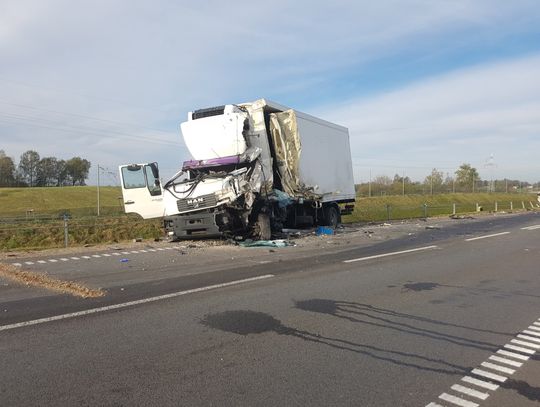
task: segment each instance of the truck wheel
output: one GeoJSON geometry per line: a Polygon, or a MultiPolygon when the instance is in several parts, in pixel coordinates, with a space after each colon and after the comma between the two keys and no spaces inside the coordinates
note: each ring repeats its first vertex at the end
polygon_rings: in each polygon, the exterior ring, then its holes
{"type": "Polygon", "coordinates": [[[258,213],[257,220],[254,225],[253,232],[253,238],[260,240],[267,240],[271,239],[271,233],[270,218],[268,214],[264,213],[258,213]]]}
{"type": "Polygon", "coordinates": [[[338,209],[333,205],[329,205],[331,206],[327,206],[324,210],[324,221],[325,225],[335,229],[338,226],[339,222],[339,216],[338,209]]]}

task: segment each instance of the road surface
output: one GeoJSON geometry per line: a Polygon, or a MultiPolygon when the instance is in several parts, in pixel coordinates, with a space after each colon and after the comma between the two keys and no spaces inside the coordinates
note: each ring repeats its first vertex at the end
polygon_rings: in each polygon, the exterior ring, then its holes
{"type": "Polygon", "coordinates": [[[0,292],[1,406],[75,405],[290,406],[537,406],[540,402],[540,365],[537,354],[540,349],[540,214],[532,213],[484,217],[480,219],[418,223],[412,233],[406,226],[379,240],[367,236],[385,234],[384,229],[360,230],[357,234],[321,238],[317,244],[279,249],[222,248],[191,256],[181,245],[160,245],[113,255],[114,251],[9,260],[22,268],[107,290],[105,297],[88,299],[56,294],[41,288],[21,287],[4,280],[0,292]]]}

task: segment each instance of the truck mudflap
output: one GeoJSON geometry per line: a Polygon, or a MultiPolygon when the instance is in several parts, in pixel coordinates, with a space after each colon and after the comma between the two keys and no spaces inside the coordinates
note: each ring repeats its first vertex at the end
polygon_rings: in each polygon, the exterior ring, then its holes
{"type": "Polygon", "coordinates": [[[216,217],[219,213],[215,211],[214,212],[207,211],[194,214],[169,216],[164,218],[164,225],[166,234],[173,240],[182,239],[190,239],[200,237],[218,237],[223,235],[216,222],[216,217]]]}

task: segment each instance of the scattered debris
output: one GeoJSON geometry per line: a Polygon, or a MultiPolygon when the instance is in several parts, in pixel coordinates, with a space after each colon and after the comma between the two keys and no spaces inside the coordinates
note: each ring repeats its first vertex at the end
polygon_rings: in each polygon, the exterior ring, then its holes
{"type": "Polygon", "coordinates": [[[139,237],[140,238],[137,238],[133,239],[134,244],[135,243],[142,242],[143,240],[143,239],[139,237]]]}
{"type": "Polygon", "coordinates": [[[441,230],[441,227],[437,226],[431,226],[427,225],[429,226],[425,226],[425,229],[432,230],[441,230]]]}
{"type": "Polygon", "coordinates": [[[475,218],[469,215],[460,215],[454,214],[449,216],[450,219],[473,219],[475,218]]]}
{"type": "Polygon", "coordinates": [[[123,258],[119,261],[123,263],[129,262],[129,259],[125,258],[123,258]]]}
{"type": "Polygon", "coordinates": [[[262,240],[252,241],[254,240],[247,239],[246,241],[239,243],[240,246],[245,247],[280,247],[295,246],[295,244],[283,239],[275,240],[262,240]]]}
{"type": "Polygon", "coordinates": [[[333,235],[335,230],[329,227],[319,226],[316,230],[316,232],[315,232],[317,236],[324,235],[333,235]]]}

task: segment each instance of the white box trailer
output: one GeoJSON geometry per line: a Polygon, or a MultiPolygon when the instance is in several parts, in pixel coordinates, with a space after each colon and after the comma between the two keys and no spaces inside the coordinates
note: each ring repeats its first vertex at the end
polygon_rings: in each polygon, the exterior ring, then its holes
{"type": "Polygon", "coordinates": [[[298,227],[308,225],[324,225],[336,227],[342,214],[350,213],[354,207],[355,193],[348,130],[341,126],[260,98],[255,102],[201,109],[188,113],[188,120],[181,124],[183,139],[193,158],[185,162],[181,170],[164,184],[160,185],[157,164],[136,164],[119,166],[126,212],[135,212],[146,218],[162,216],[169,236],[176,239],[227,235],[241,235],[266,239],[284,227],[298,227]]]}

